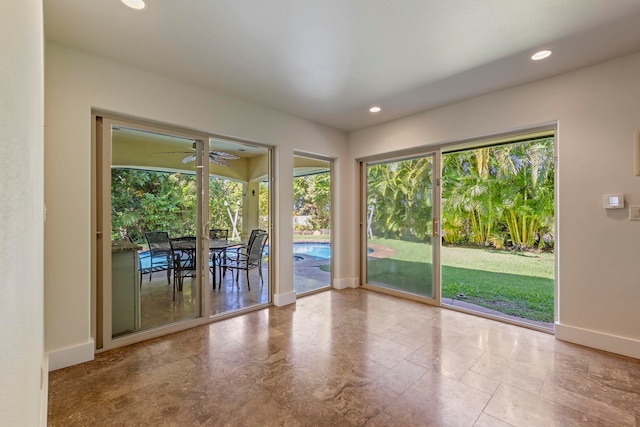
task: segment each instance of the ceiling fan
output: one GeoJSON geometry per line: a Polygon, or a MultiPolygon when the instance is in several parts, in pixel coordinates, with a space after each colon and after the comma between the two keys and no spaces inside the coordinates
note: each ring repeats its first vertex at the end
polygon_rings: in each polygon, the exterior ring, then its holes
{"type": "MultiPolygon", "coordinates": [[[[217,165],[222,166],[229,167],[227,160],[232,160],[239,159],[239,156],[227,152],[221,151],[213,150],[208,152],[209,162],[217,165]]],[[[195,147],[189,149],[192,151],[165,152],[158,153],[160,154],[189,154],[181,159],[182,163],[185,164],[195,161],[196,159],[195,147]]]]}
{"type": "MultiPolygon", "coordinates": [[[[221,151],[209,151],[208,155],[209,159],[209,162],[218,165],[228,167],[229,165],[227,160],[232,160],[239,159],[239,157],[233,154],[221,151]]],[[[182,163],[184,164],[192,162],[196,160],[196,153],[192,153],[182,158],[182,163]]]]}

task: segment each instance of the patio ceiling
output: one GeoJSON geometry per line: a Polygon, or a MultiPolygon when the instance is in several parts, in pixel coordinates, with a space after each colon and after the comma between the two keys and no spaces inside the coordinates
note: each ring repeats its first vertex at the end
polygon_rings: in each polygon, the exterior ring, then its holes
{"type": "MultiPolygon", "coordinates": [[[[161,171],[169,171],[185,173],[195,173],[195,162],[182,163],[182,159],[193,151],[195,140],[123,127],[114,127],[112,131],[112,167],[117,167],[161,171]]],[[[268,172],[268,149],[216,138],[209,138],[209,150],[222,151],[236,155],[238,159],[228,161],[229,167],[209,163],[209,175],[216,176],[242,182],[257,182],[267,180],[268,172]]],[[[329,171],[328,161],[296,156],[294,160],[294,176],[300,176],[329,171]]]]}

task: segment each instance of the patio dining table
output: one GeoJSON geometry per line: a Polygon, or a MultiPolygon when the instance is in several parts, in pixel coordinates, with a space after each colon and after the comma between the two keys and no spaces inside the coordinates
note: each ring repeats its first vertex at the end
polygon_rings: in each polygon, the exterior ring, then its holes
{"type": "MultiPolygon", "coordinates": [[[[216,280],[216,262],[225,251],[230,248],[242,246],[244,243],[238,240],[218,239],[209,239],[209,251],[211,262],[210,270],[212,271],[213,277],[213,288],[215,289],[217,281],[216,280]]],[[[192,261],[195,260],[195,252],[197,243],[197,239],[193,236],[187,236],[171,239],[171,245],[173,250],[178,250],[186,254],[192,261]]]]}

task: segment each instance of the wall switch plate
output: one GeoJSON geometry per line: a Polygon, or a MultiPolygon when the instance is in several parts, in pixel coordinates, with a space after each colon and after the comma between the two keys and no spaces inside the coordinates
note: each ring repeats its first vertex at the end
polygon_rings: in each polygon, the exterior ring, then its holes
{"type": "Polygon", "coordinates": [[[640,205],[631,205],[629,208],[629,219],[632,221],[640,221],[640,205]]]}

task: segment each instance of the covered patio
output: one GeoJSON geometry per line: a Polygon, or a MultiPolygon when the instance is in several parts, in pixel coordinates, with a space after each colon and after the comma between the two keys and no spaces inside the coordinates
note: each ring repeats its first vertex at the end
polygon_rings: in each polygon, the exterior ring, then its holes
{"type": "MultiPolygon", "coordinates": [[[[208,279],[198,277],[195,273],[183,278],[178,286],[170,259],[154,259],[146,234],[159,231],[166,233],[170,240],[187,238],[195,240],[200,233],[208,235],[210,229],[223,230],[227,241],[235,244],[246,243],[252,230],[270,230],[270,148],[245,142],[214,138],[185,137],[177,132],[160,133],[141,124],[111,125],[110,164],[104,166],[102,188],[105,195],[110,195],[108,215],[112,250],[124,240],[136,246],[136,262],[132,263],[139,288],[123,304],[134,306],[135,327],[112,333],[113,339],[200,317],[219,317],[271,303],[272,276],[269,271],[269,253],[264,253],[260,276],[256,268],[249,269],[250,289],[243,272],[236,282],[234,272],[221,273],[216,278],[211,274],[219,261],[209,253],[207,257],[209,266],[208,279]],[[198,289],[207,289],[203,300],[198,289]],[[208,286],[200,288],[206,282],[208,286]]],[[[331,287],[330,260],[294,255],[293,271],[296,293],[301,294],[331,287]]],[[[329,172],[328,161],[295,155],[293,171],[295,178],[329,172]]],[[[113,316],[121,299],[116,293],[119,287],[112,283],[113,316]]]]}

